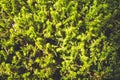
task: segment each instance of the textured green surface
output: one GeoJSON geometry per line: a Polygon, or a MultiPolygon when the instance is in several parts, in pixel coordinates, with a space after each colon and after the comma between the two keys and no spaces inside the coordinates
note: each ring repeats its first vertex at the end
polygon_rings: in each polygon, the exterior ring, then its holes
{"type": "Polygon", "coordinates": [[[0,79],[5,80],[21,79],[30,80],[28,79],[53,80],[119,80],[120,78],[120,20],[120,0],[0,0],[0,79]]]}

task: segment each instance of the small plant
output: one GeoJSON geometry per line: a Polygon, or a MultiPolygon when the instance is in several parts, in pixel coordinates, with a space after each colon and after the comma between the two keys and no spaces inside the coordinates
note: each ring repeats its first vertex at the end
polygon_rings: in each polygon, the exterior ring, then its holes
{"type": "Polygon", "coordinates": [[[120,13],[120,1],[118,0],[89,0],[31,0],[0,0],[0,79],[4,80],[15,79],[33,79],[68,80],[118,80],[120,77],[120,38],[120,13]]]}

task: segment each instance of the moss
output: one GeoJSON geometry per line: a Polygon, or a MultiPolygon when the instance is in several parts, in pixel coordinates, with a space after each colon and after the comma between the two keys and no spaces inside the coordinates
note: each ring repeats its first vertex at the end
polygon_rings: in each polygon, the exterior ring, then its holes
{"type": "Polygon", "coordinates": [[[73,0],[67,1],[69,0],[1,0],[0,3],[0,79],[11,79],[15,78],[24,79],[45,79],[58,80],[67,79],[75,80],[79,79],[84,80],[88,79],[89,80],[113,80],[111,79],[118,80],[120,77],[120,58],[119,60],[120,54],[120,41],[119,37],[120,33],[120,17],[119,13],[120,5],[120,1],[118,0],[115,1],[111,0],[80,0],[73,1],[73,0]]]}

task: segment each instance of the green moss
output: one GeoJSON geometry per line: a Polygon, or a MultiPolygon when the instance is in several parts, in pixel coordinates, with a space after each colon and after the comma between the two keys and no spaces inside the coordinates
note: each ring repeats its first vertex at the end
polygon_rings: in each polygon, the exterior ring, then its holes
{"type": "Polygon", "coordinates": [[[1,0],[0,3],[0,79],[18,79],[16,78],[23,79],[37,79],[64,80],[70,80],[68,79],[75,80],[113,80],[111,79],[118,80],[120,77],[120,73],[119,75],[120,69],[120,41],[119,37],[120,33],[120,10],[119,12],[120,6],[120,1],[118,0],[115,1],[111,0],[75,0],[77,1],[69,0],[12,0],[1,0]]]}

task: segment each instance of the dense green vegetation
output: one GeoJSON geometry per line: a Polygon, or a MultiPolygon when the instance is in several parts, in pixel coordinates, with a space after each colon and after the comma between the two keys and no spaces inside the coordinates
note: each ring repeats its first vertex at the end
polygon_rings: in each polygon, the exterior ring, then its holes
{"type": "Polygon", "coordinates": [[[119,80],[120,78],[120,20],[120,0],[0,0],[0,80],[13,79],[24,79],[28,80],[30,79],[61,80],[119,80]]]}

